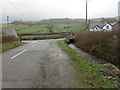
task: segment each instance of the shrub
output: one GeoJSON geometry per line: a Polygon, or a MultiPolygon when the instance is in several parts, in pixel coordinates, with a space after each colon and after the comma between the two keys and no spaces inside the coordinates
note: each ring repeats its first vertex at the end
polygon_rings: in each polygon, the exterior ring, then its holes
{"type": "Polygon", "coordinates": [[[13,41],[18,41],[19,40],[16,36],[12,35],[3,35],[1,36],[2,38],[2,43],[5,43],[13,41]]]}
{"type": "Polygon", "coordinates": [[[120,63],[119,59],[120,61],[120,57],[119,53],[120,53],[118,49],[120,48],[120,46],[119,41],[118,43],[120,37],[118,31],[102,32],[98,32],[82,31],[78,31],[80,32],[76,32],[75,35],[75,45],[85,51],[90,53],[90,54],[94,55],[99,58],[106,60],[109,62],[110,62],[118,66],[120,66],[119,63],[120,63]]]}

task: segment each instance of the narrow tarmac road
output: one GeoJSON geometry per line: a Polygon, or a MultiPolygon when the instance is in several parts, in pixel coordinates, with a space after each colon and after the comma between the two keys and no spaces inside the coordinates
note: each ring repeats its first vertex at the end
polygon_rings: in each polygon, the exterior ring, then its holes
{"type": "Polygon", "coordinates": [[[58,41],[53,39],[54,40],[46,40],[30,41],[26,41],[29,43],[27,44],[8,51],[2,54],[2,66],[3,64],[2,71],[2,84],[3,88],[73,88],[77,82],[77,81],[74,76],[74,70],[70,63],[69,62],[70,59],[69,56],[64,53],[55,42],[58,41]]]}

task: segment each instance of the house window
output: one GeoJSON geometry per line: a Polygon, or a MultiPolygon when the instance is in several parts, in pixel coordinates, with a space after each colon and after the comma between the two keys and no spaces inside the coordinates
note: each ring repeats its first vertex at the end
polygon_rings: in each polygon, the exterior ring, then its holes
{"type": "Polygon", "coordinates": [[[106,26],[106,29],[110,29],[109,26],[106,26]]]}

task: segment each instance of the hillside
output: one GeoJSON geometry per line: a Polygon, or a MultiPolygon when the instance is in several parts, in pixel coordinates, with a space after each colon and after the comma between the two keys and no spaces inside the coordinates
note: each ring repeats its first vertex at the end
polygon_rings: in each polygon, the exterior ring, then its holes
{"type": "Polygon", "coordinates": [[[52,18],[54,19],[49,19],[38,21],[33,21],[29,22],[25,21],[17,21],[11,22],[14,24],[31,24],[35,25],[46,24],[84,24],[85,23],[85,19],[76,19],[62,18],[52,18]]]}

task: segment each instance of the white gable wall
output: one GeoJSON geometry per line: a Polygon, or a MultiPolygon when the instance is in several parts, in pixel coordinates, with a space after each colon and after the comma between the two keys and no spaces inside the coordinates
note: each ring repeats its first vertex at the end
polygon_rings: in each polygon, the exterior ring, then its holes
{"type": "Polygon", "coordinates": [[[89,29],[90,31],[94,31],[94,29],[89,29]]]}
{"type": "Polygon", "coordinates": [[[108,31],[112,31],[112,26],[109,24],[107,24],[102,28],[108,31]]]}
{"type": "Polygon", "coordinates": [[[100,31],[100,28],[98,26],[94,26],[96,27],[92,30],[96,31],[100,31]]]}

